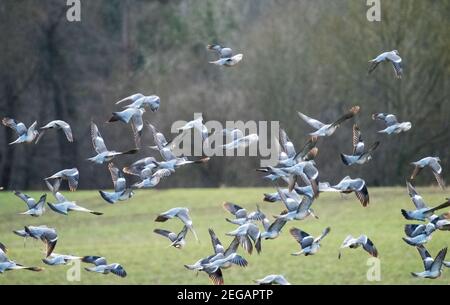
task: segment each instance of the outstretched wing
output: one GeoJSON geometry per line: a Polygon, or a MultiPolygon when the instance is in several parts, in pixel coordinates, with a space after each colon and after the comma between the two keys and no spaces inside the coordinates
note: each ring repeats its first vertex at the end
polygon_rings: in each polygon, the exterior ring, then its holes
{"type": "Polygon", "coordinates": [[[319,242],[327,235],[328,235],[331,230],[331,229],[332,228],[328,227],[324,229],[321,235],[314,240],[314,242],[319,242]]]}
{"type": "Polygon", "coordinates": [[[100,133],[96,124],[92,122],[91,125],[91,136],[94,148],[97,153],[100,154],[107,151],[107,149],[103,139],[100,133]]]}
{"type": "Polygon", "coordinates": [[[354,106],[345,114],[333,123],[332,126],[337,126],[344,122],[345,121],[352,118],[353,117],[360,111],[360,107],[358,106],[354,106]]]}
{"type": "Polygon", "coordinates": [[[433,272],[440,272],[443,263],[447,253],[447,248],[441,249],[431,266],[430,271],[433,272]]]}
{"type": "Polygon", "coordinates": [[[426,208],[426,205],[423,199],[417,192],[413,185],[409,182],[407,180],[407,187],[408,193],[416,208],[417,209],[421,209],[426,208]]]}
{"type": "Polygon", "coordinates": [[[374,257],[378,257],[378,252],[372,241],[368,238],[367,238],[366,242],[362,245],[364,250],[374,257]]]}
{"type": "Polygon", "coordinates": [[[282,228],[283,228],[287,221],[282,218],[278,218],[269,226],[268,231],[276,232],[280,232],[282,228]]]}
{"type": "Polygon", "coordinates": [[[70,126],[67,122],[61,121],[60,122],[59,120],[58,125],[63,131],[66,137],[69,142],[73,142],[73,134],[70,126]]]}
{"type": "Polygon", "coordinates": [[[219,268],[214,272],[209,274],[209,277],[211,281],[212,281],[214,285],[223,285],[224,283],[222,272],[220,268],[219,268]]]}
{"type": "Polygon", "coordinates": [[[364,186],[359,190],[355,191],[355,194],[356,196],[359,200],[363,206],[364,207],[365,207],[369,204],[370,200],[369,194],[368,191],[367,187],[364,183],[364,186]]]}
{"type": "Polygon", "coordinates": [[[228,202],[224,202],[223,205],[224,209],[237,217],[235,218],[243,218],[247,217],[247,213],[246,210],[241,207],[240,206],[233,203],[228,202]]]}
{"type": "Polygon", "coordinates": [[[18,135],[22,135],[26,133],[27,133],[27,129],[25,125],[23,123],[19,122],[14,119],[6,117],[2,120],[3,125],[4,125],[14,130],[18,135]]]}
{"type": "Polygon", "coordinates": [[[395,115],[391,114],[383,113],[376,113],[372,115],[372,119],[375,120],[382,120],[388,127],[398,123],[398,121],[395,115]]]}
{"type": "Polygon", "coordinates": [[[149,123],[147,123],[147,124],[149,128],[152,133],[154,141],[158,149],[158,150],[162,150],[164,147],[168,145],[168,142],[163,134],[155,128],[156,127],[149,123]]]}
{"type": "Polygon", "coordinates": [[[111,162],[110,164],[109,162],[108,168],[110,172],[114,186],[115,191],[118,192],[123,191],[126,187],[126,181],[122,172],[111,162]]]}
{"type": "Polygon", "coordinates": [[[224,249],[220,241],[213,230],[214,229],[210,229],[212,228],[208,229],[211,239],[211,241],[214,251],[216,254],[225,252],[224,251],[224,249]]]}
{"type": "Polygon", "coordinates": [[[353,149],[353,155],[359,155],[363,154],[364,150],[364,143],[362,139],[361,132],[357,124],[354,124],[353,127],[353,135],[352,139],[353,149]]]}
{"type": "Polygon", "coordinates": [[[85,263],[88,263],[93,264],[97,266],[103,265],[107,265],[107,261],[104,257],[96,256],[84,256],[81,261],[85,263]]]}
{"type": "Polygon", "coordinates": [[[176,234],[170,231],[162,229],[154,229],[154,233],[158,234],[167,238],[172,242],[174,242],[176,240],[177,236],[176,234]]]}
{"type": "Polygon", "coordinates": [[[231,254],[236,252],[239,246],[240,242],[240,241],[239,237],[236,236],[232,241],[229,246],[226,250],[224,254],[225,257],[227,257],[231,254]]]}

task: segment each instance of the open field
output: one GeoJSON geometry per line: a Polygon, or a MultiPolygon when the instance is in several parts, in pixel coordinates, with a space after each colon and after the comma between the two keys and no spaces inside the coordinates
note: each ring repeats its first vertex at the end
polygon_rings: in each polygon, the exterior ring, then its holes
{"type": "MultiPolygon", "coordinates": [[[[140,191],[129,201],[112,205],[105,203],[95,191],[80,191],[71,194],[65,193],[68,199],[76,200],[85,207],[104,212],[103,216],[71,214],[67,217],[48,211],[39,219],[16,214],[24,210],[25,204],[9,192],[1,192],[0,197],[0,241],[8,246],[11,258],[23,264],[43,266],[41,241],[27,240],[24,247],[24,240],[10,232],[26,225],[48,225],[58,229],[59,240],[55,253],[105,256],[109,261],[121,263],[128,272],[128,277],[123,279],[110,275],[94,274],[82,271],[80,284],[209,284],[209,278],[203,273],[198,275],[182,266],[212,253],[207,228],[213,228],[226,247],[231,239],[223,234],[234,229],[233,225],[225,222],[224,218],[230,216],[221,208],[222,201],[232,201],[252,211],[259,202],[266,215],[273,215],[282,210],[281,202],[275,204],[262,202],[262,193],[274,190],[270,188],[225,188],[221,189],[191,189],[140,191]],[[181,230],[181,222],[174,220],[163,223],[152,222],[157,214],[176,206],[188,206],[201,242],[196,244],[192,234],[188,234],[188,244],[182,251],[168,246],[169,242],[151,231],[157,227],[172,230],[181,230]]],[[[410,271],[422,271],[423,266],[417,251],[402,241],[404,220],[399,212],[401,208],[412,209],[412,204],[404,188],[370,188],[371,203],[369,207],[364,209],[353,195],[342,197],[338,194],[322,194],[314,204],[314,208],[320,220],[311,219],[288,223],[279,239],[263,241],[261,256],[254,253],[251,257],[240,248],[240,252],[250,262],[247,269],[234,267],[224,271],[225,284],[251,284],[252,280],[273,273],[283,274],[292,284],[371,284],[366,278],[368,255],[360,249],[345,251],[341,260],[337,259],[339,245],[347,234],[359,235],[364,232],[373,240],[379,251],[381,262],[381,284],[450,284],[450,270],[444,270],[443,276],[436,280],[415,279],[410,275],[410,271]],[[298,250],[298,245],[287,231],[295,225],[316,237],[327,226],[331,226],[331,233],[322,241],[322,247],[317,255],[306,257],[294,257],[289,254],[298,250]]],[[[0,276],[0,284],[72,284],[66,280],[67,266],[57,267],[45,266],[45,271],[38,273],[24,271],[8,272],[0,276]]],[[[427,246],[434,257],[438,250],[449,245],[449,232],[436,232],[427,246]]],[[[435,188],[417,188],[429,205],[440,203],[448,194],[435,188]]],[[[29,194],[37,198],[41,194],[35,192],[29,194]]],[[[49,193],[49,202],[53,199],[49,193]]]]}

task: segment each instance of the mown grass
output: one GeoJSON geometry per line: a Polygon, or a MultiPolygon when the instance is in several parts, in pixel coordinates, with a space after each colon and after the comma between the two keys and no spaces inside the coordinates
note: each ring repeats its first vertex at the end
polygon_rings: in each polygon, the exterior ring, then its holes
{"type": "MultiPolygon", "coordinates": [[[[280,203],[275,204],[262,202],[262,193],[274,191],[270,188],[222,188],[218,189],[187,189],[140,191],[129,201],[111,205],[103,201],[96,191],[80,191],[65,194],[70,200],[75,200],[85,207],[104,212],[103,216],[73,213],[66,217],[48,210],[40,219],[17,214],[25,209],[25,204],[9,192],[1,192],[0,197],[0,241],[7,245],[10,251],[9,257],[23,264],[44,266],[41,241],[26,240],[25,246],[23,239],[13,234],[13,230],[22,228],[26,225],[45,225],[57,228],[59,239],[55,252],[76,255],[104,255],[110,262],[122,263],[129,275],[124,279],[111,275],[92,274],[82,270],[80,283],[66,281],[67,266],[54,267],[46,266],[44,271],[39,273],[24,271],[7,272],[0,276],[0,284],[210,284],[208,277],[203,273],[199,274],[185,269],[184,264],[192,263],[212,252],[207,228],[213,228],[226,247],[232,239],[224,235],[235,227],[223,219],[230,216],[221,207],[223,201],[232,201],[252,211],[258,202],[267,215],[275,215],[283,209],[280,203]],[[178,231],[182,226],[178,219],[159,224],[153,221],[157,214],[176,206],[189,207],[200,240],[198,244],[190,233],[187,246],[181,250],[170,247],[168,241],[152,232],[155,227],[178,231]]],[[[292,284],[448,284],[450,280],[450,270],[444,270],[443,276],[435,281],[412,278],[410,271],[421,271],[423,266],[416,249],[407,245],[401,240],[404,224],[408,223],[400,214],[400,208],[412,209],[412,204],[404,188],[370,188],[371,204],[364,209],[353,195],[344,197],[337,194],[322,194],[313,206],[320,220],[311,219],[288,223],[279,239],[263,241],[263,251],[259,256],[255,253],[251,256],[239,250],[250,263],[246,269],[234,267],[224,271],[225,284],[252,284],[254,279],[270,274],[283,274],[292,284]],[[347,234],[358,235],[362,233],[368,234],[378,248],[381,262],[381,282],[369,282],[366,276],[368,255],[360,249],[344,251],[341,261],[337,259],[339,246],[347,234]],[[287,231],[295,225],[316,237],[327,226],[331,226],[331,233],[323,240],[322,247],[317,255],[306,257],[294,257],[289,254],[298,250],[298,245],[287,231]]],[[[449,232],[436,232],[427,246],[433,256],[442,248],[449,245],[449,232]]],[[[419,188],[417,188],[430,205],[439,203],[448,195],[435,188],[419,188]]],[[[32,191],[31,196],[38,197],[40,193],[32,191]]]]}

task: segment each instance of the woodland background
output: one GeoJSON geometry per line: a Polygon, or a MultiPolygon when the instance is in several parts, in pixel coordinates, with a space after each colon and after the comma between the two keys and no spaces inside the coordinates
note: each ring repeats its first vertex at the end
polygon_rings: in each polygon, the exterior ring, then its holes
{"type": "MultiPolygon", "coordinates": [[[[89,133],[90,120],[97,122],[108,147],[117,150],[127,150],[134,145],[131,128],[120,123],[105,125],[112,111],[120,110],[114,102],[135,92],[160,95],[161,107],[158,113],[146,113],[145,118],[169,136],[172,121],[193,119],[193,112],[203,112],[206,120],[278,120],[299,149],[311,129],[297,117],[297,110],[326,122],[332,121],[352,105],[361,105],[362,111],[356,119],[368,144],[380,139],[382,143],[371,162],[363,167],[347,168],[340,162],[339,152],[351,152],[351,123],[347,123],[332,137],[320,141],[317,163],[323,180],[335,182],[346,175],[363,177],[370,185],[402,185],[412,169],[409,163],[428,155],[440,155],[444,169],[449,169],[450,69],[450,1],[412,0],[382,1],[382,22],[368,22],[366,1],[352,0],[331,1],[327,0],[224,0],[220,1],[82,0],[81,22],[66,21],[66,0],[0,0],[0,115],[12,117],[29,125],[37,119],[40,126],[54,119],[63,119],[72,125],[76,143],[69,144],[62,133],[49,132],[38,145],[7,146],[16,137],[9,128],[0,127],[0,186],[18,189],[43,189],[42,178],[64,168],[78,167],[80,171],[80,187],[91,189],[112,186],[106,166],[95,166],[84,159],[94,155],[89,133]],[[397,81],[390,66],[380,67],[372,76],[367,76],[368,60],[385,50],[397,49],[404,60],[404,79],[397,81]],[[245,55],[243,62],[233,69],[223,69],[207,63],[215,57],[204,48],[208,43],[222,43],[245,55]],[[394,112],[401,121],[412,121],[413,129],[404,134],[388,137],[375,134],[383,126],[371,120],[372,112],[394,112]]],[[[202,187],[267,185],[254,170],[259,166],[259,158],[214,158],[206,165],[185,167],[161,183],[160,187],[202,187]]],[[[144,130],[143,145],[140,155],[116,160],[121,167],[152,153],[144,146],[153,145],[148,131],[144,130]]],[[[418,177],[418,183],[429,184],[434,180],[430,174],[418,177]]]]}

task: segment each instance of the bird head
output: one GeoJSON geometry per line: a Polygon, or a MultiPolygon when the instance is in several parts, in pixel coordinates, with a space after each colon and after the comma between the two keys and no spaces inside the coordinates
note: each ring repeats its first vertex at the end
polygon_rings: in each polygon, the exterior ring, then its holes
{"type": "Polygon", "coordinates": [[[208,46],[207,44],[207,49],[210,50],[217,50],[221,48],[220,45],[216,44],[209,44],[208,46]]]}
{"type": "Polygon", "coordinates": [[[410,122],[405,122],[404,125],[404,130],[407,131],[411,129],[412,127],[412,123],[410,122]]]}

